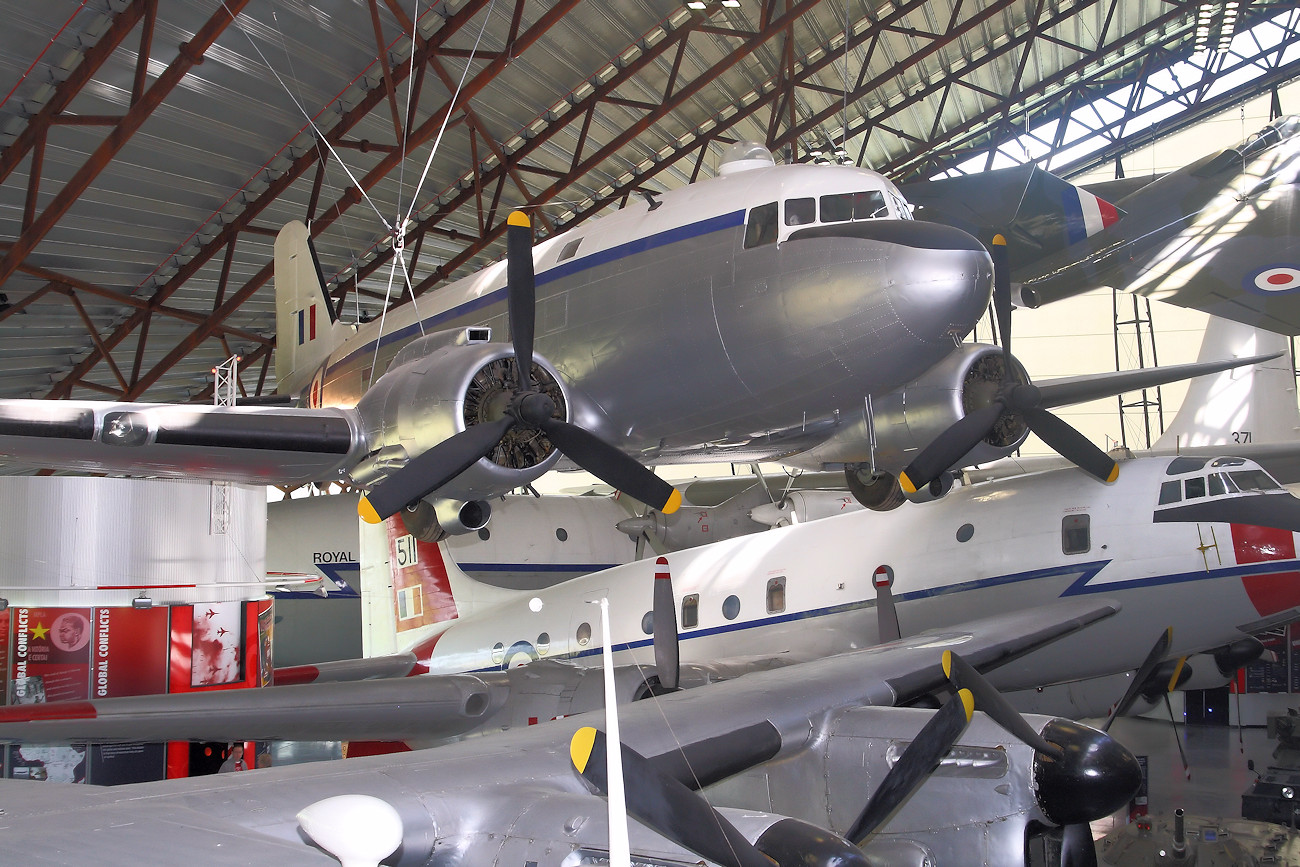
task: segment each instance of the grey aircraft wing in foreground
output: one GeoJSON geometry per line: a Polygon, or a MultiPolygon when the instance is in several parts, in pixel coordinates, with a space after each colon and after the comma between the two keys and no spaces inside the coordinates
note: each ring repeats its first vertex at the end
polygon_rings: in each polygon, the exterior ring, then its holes
{"type": "MultiPolygon", "coordinates": [[[[631,848],[636,863],[689,866],[705,858],[724,867],[854,864],[1001,864],[1025,858],[1026,846],[1092,849],[1086,824],[1125,804],[1141,777],[1134,757],[1104,734],[1063,720],[1019,717],[1005,707],[974,669],[987,670],[1115,613],[1116,603],[1090,597],[905,638],[885,645],[658,697],[621,711],[631,848]],[[932,695],[948,696],[955,685],[960,690],[936,712],[901,706],[932,695]],[[689,791],[705,787],[716,809],[689,791]],[[970,714],[977,700],[985,714],[970,714]]],[[[34,865],[174,863],[310,865],[335,863],[486,866],[505,863],[558,867],[607,859],[609,843],[601,754],[608,744],[585,715],[424,751],[110,788],[0,780],[0,830],[5,850],[34,865]]]]}

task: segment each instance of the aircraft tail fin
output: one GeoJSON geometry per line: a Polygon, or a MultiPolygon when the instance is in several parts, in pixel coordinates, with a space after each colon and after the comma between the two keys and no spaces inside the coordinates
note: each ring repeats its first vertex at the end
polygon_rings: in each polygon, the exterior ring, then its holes
{"type": "Polygon", "coordinates": [[[1296,385],[1287,337],[1216,317],[1211,317],[1202,341],[1199,360],[1214,360],[1283,351],[1284,355],[1270,361],[1193,379],[1179,411],[1155,445],[1156,449],[1195,446],[1294,442],[1300,432],[1300,411],[1297,407],[1296,385]]]}
{"type": "Polygon", "coordinates": [[[434,543],[423,542],[408,534],[399,516],[395,516],[377,525],[361,523],[363,622],[363,650],[366,656],[388,655],[425,645],[457,619],[517,598],[524,592],[495,587],[476,581],[461,570],[449,554],[444,542],[434,543]]]}
{"type": "Polygon", "coordinates": [[[305,388],[339,340],[336,331],[342,326],[337,321],[332,304],[325,292],[323,278],[308,228],[301,221],[292,221],[282,228],[275,241],[274,281],[276,298],[277,336],[275,363],[278,393],[295,394],[305,388]]]}

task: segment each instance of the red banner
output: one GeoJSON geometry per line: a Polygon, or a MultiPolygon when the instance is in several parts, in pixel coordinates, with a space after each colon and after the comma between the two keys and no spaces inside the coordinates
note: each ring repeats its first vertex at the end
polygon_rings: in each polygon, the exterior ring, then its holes
{"type": "Polygon", "coordinates": [[[168,610],[164,608],[141,609],[116,607],[94,609],[94,624],[95,632],[91,689],[93,698],[164,694],[167,690],[168,658],[168,610]]]}

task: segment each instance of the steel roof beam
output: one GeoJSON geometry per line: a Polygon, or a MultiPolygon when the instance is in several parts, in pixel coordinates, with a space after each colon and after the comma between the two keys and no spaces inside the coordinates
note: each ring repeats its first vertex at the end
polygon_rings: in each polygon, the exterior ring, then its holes
{"type": "Polygon", "coordinates": [[[193,66],[202,62],[204,54],[250,0],[224,0],[220,10],[204,24],[189,42],[182,44],[176,58],[139,100],[133,103],[119,122],[29,227],[23,230],[0,264],[0,286],[9,279],[32,250],[59,221],[156,109],[193,66]]]}

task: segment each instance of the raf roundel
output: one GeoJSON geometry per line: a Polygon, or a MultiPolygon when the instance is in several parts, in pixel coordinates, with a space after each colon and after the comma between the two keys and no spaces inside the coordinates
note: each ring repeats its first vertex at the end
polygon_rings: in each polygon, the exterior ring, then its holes
{"type": "Polygon", "coordinates": [[[1244,288],[1257,293],[1268,294],[1283,292],[1292,292],[1300,289],[1300,268],[1287,265],[1272,265],[1251,273],[1244,282],[1244,288]]]}

